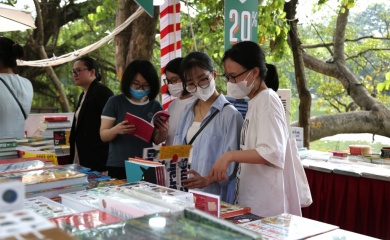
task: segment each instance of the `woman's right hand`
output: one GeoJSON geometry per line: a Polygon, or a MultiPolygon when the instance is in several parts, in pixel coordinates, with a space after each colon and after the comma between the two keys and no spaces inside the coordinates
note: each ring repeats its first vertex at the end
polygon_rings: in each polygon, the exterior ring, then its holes
{"type": "Polygon", "coordinates": [[[115,132],[118,134],[130,134],[135,131],[135,125],[129,124],[126,120],[124,121],[123,121],[117,124],[114,128],[115,128],[115,132]]]}

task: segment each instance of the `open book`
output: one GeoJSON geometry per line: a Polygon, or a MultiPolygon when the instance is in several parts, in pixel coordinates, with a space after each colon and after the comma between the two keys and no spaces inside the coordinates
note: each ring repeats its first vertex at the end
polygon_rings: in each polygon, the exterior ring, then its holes
{"type": "Polygon", "coordinates": [[[154,125],[153,124],[156,119],[159,119],[165,123],[168,121],[169,117],[170,116],[168,112],[164,110],[163,110],[156,112],[152,118],[152,119],[151,123],[150,123],[143,119],[139,117],[128,112],[126,113],[125,120],[127,120],[128,124],[134,125],[135,127],[135,131],[131,133],[130,134],[130,135],[135,136],[147,142],[150,142],[151,140],[154,129],[154,125]]]}

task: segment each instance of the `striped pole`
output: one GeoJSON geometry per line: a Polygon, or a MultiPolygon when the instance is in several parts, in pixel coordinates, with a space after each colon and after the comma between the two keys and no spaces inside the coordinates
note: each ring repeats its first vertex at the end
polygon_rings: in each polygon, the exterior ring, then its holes
{"type": "Polygon", "coordinates": [[[160,39],[161,69],[161,79],[162,104],[164,109],[167,109],[169,105],[175,98],[167,94],[168,86],[162,81],[165,77],[164,71],[165,67],[169,61],[173,59],[181,56],[181,40],[180,17],[180,0],[165,0],[163,4],[160,7],[160,39]]]}

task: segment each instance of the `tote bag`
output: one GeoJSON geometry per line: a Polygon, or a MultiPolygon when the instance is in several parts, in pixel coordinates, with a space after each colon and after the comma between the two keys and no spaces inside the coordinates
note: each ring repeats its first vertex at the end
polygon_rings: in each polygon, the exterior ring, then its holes
{"type": "Polygon", "coordinates": [[[296,140],[295,138],[290,138],[289,141],[291,152],[291,156],[294,166],[295,171],[295,175],[298,191],[298,195],[300,202],[301,207],[307,207],[311,205],[313,201],[308,181],[302,164],[299,155],[296,140]]]}

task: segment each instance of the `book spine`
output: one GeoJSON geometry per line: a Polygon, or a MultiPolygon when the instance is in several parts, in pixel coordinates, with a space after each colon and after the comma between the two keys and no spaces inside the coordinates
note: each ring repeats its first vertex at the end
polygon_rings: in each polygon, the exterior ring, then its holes
{"type": "Polygon", "coordinates": [[[2,142],[4,143],[0,143],[0,148],[18,147],[16,146],[18,146],[18,143],[16,142],[2,142]]]}

